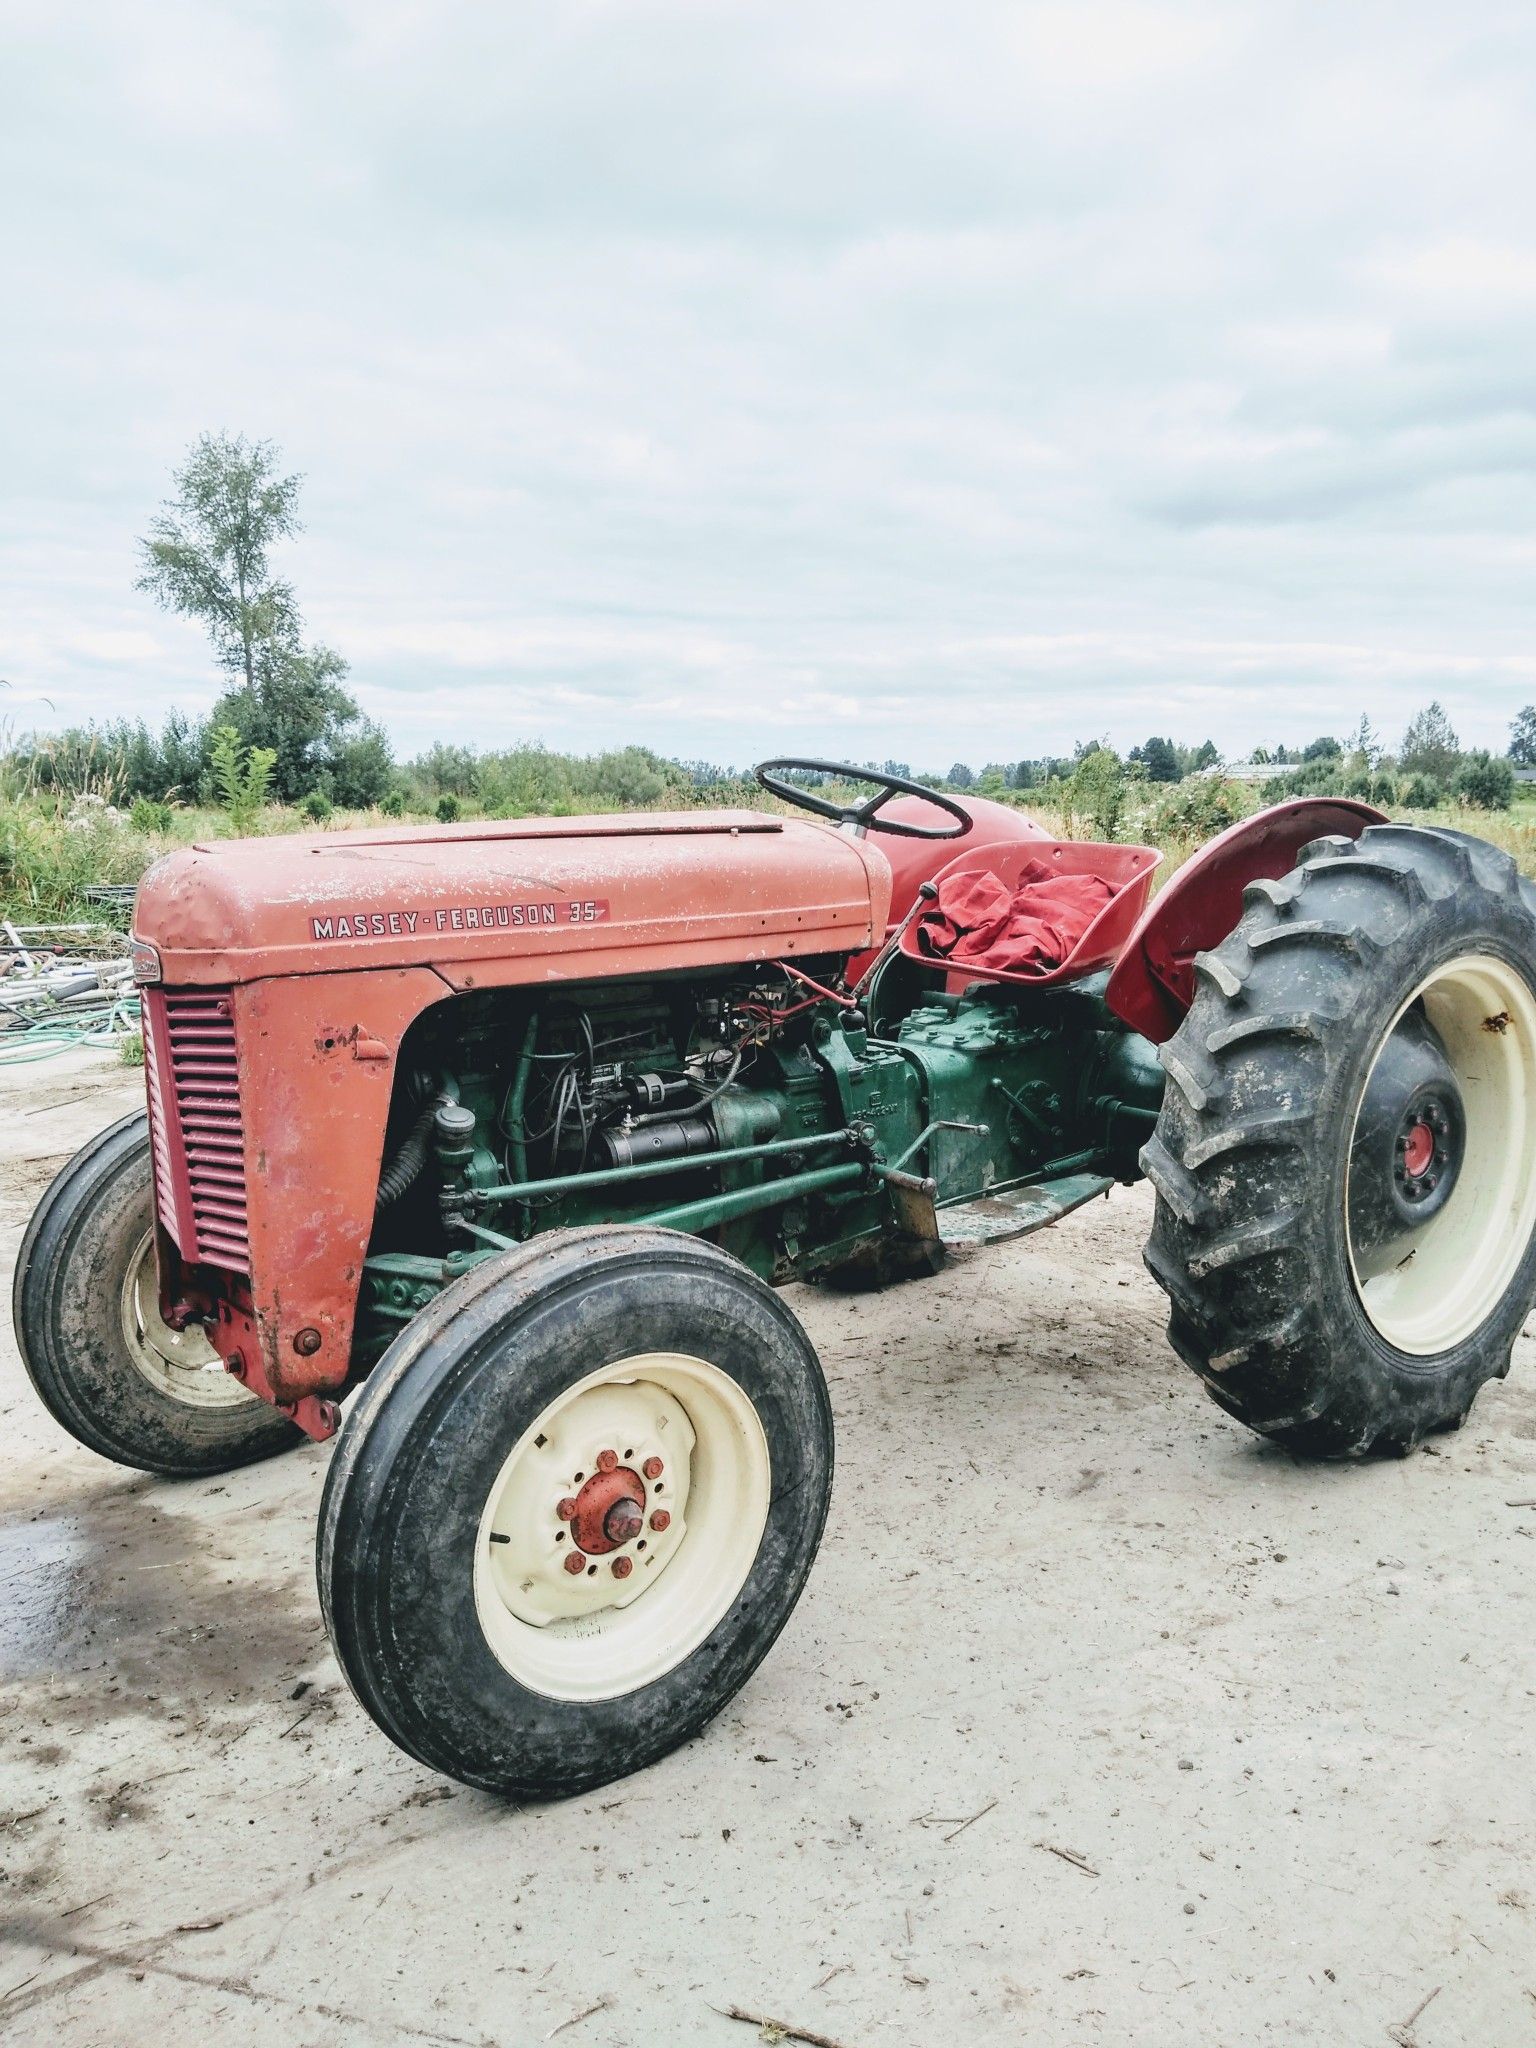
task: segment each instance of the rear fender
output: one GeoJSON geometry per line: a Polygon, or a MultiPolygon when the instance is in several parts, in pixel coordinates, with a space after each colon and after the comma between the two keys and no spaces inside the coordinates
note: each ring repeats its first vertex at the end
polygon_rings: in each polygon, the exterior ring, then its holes
{"type": "Polygon", "coordinates": [[[1302,847],[1322,836],[1340,835],[1356,840],[1369,824],[1386,822],[1384,814],[1365,802],[1341,798],[1299,798],[1275,805],[1225,830],[1194,855],[1153,900],[1130,935],[1105,990],[1107,1004],[1127,1025],[1158,1044],[1177,1031],[1193,997],[1193,965],[1196,954],[1213,948],[1234,929],[1243,911],[1243,891],[1256,879],[1278,879],[1294,869],[1302,847]]]}

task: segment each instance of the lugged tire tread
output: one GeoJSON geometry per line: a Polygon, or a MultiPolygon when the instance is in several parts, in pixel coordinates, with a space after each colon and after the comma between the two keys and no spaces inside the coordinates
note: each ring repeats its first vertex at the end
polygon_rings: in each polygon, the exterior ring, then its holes
{"type": "MultiPolygon", "coordinates": [[[[1396,961],[1447,923],[1502,933],[1507,958],[1536,959],[1536,892],[1500,851],[1442,829],[1379,824],[1353,840],[1335,836],[1311,843],[1285,878],[1249,884],[1239,927],[1219,949],[1226,976],[1197,973],[1191,1010],[1159,1055],[1169,1079],[1162,1116],[1141,1157],[1158,1201],[1145,1264],[1170,1301],[1169,1342],[1225,1411],[1294,1454],[1335,1458],[1404,1453],[1432,1431],[1458,1425],[1482,1382],[1509,1369],[1510,1346],[1490,1314],[1466,1359],[1453,1347],[1445,1375],[1407,1376],[1408,1394],[1373,1407],[1367,1366],[1344,1354],[1352,1342],[1324,1301],[1295,1295],[1312,1284],[1311,1241],[1329,1132],[1315,1112],[1373,987],[1395,986],[1396,961]]],[[[1524,1266],[1536,1294],[1536,1251],[1524,1266]]]]}

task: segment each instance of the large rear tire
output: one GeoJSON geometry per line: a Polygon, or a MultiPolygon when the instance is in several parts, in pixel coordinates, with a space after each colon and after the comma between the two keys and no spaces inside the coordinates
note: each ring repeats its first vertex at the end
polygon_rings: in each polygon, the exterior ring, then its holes
{"type": "Polygon", "coordinates": [[[523,1798],[578,1794],[650,1764],[695,1734],[744,1684],[784,1626],[805,1584],[823,1529],[832,1475],[832,1422],[824,1379],[809,1339],[782,1299],[717,1247],[655,1228],[600,1227],[551,1233],[470,1271],[428,1306],[385,1353],[344,1424],[326,1480],[318,1542],[319,1593],[333,1647],[356,1696],[384,1732],[416,1759],[462,1782],[523,1798]]]}
{"type": "Polygon", "coordinates": [[[1387,825],[1310,845],[1289,877],[1252,884],[1236,931],[1198,962],[1195,1002],[1161,1055],[1168,1079],[1163,1112],[1142,1161],[1159,1197],[1145,1260],[1170,1300],[1169,1341],[1225,1411],[1296,1452],[1327,1456],[1404,1453],[1430,1432],[1459,1425],[1484,1382],[1508,1372],[1513,1342],[1536,1296],[1536,893],[1503,852],[1460,833],[1387,825]]]}
{"type": "Polygon", "coordinates": [[[154,1249],[152,1175],[147,1117],[138,1112],[110,1127],[82,1149],[56,1177],[39,1203],[20,1246],[13,1286],[13,1320],[22,1361],[48,1412],[80,1443],[119,1464],[174,1478],[212,1474],[263,1459],[305,1440],[302,1431],[228,1375],[199,1329],[172,1332],[160,1318],[154,1249]]]}

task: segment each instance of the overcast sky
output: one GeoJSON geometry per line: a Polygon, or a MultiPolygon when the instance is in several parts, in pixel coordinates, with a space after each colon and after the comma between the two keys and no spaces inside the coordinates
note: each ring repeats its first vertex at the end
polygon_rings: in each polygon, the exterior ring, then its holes
{"type": "Polygon", "coordinates": [[[306,534],[284,553],[313,631],[348,656],[358,697],[407,750],[435,738],[584,748],[635,740],[678,755],[739,762],[771,750],[978,763],[1163,732],[1235,753],[1372,719],[1394,741],[1414,708],[1438,695],[1467,742],[1495,745],[1536,686],[1536,8],[1519,4],[1097,4],[627,4],[158,0],[106,5],[0,0],[0,677],[0,717],[21,726],[210,704],[218,686],[200,634],[133,591],[135,541],[199,430],[271,437],[306,478],[306,534]]]}

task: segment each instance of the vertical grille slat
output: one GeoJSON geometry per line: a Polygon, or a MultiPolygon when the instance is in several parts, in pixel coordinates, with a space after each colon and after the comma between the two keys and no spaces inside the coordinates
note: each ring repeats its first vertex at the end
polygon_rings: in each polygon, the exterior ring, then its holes
{"type": "Polygon", "coordinates": [[[146,991],[144,1030],[148,1103],[157,1204],[161,1219],[189,1261],[248,1272],[250,1263],[243,1123],[230,992],[224,990],[146,991]]]}

